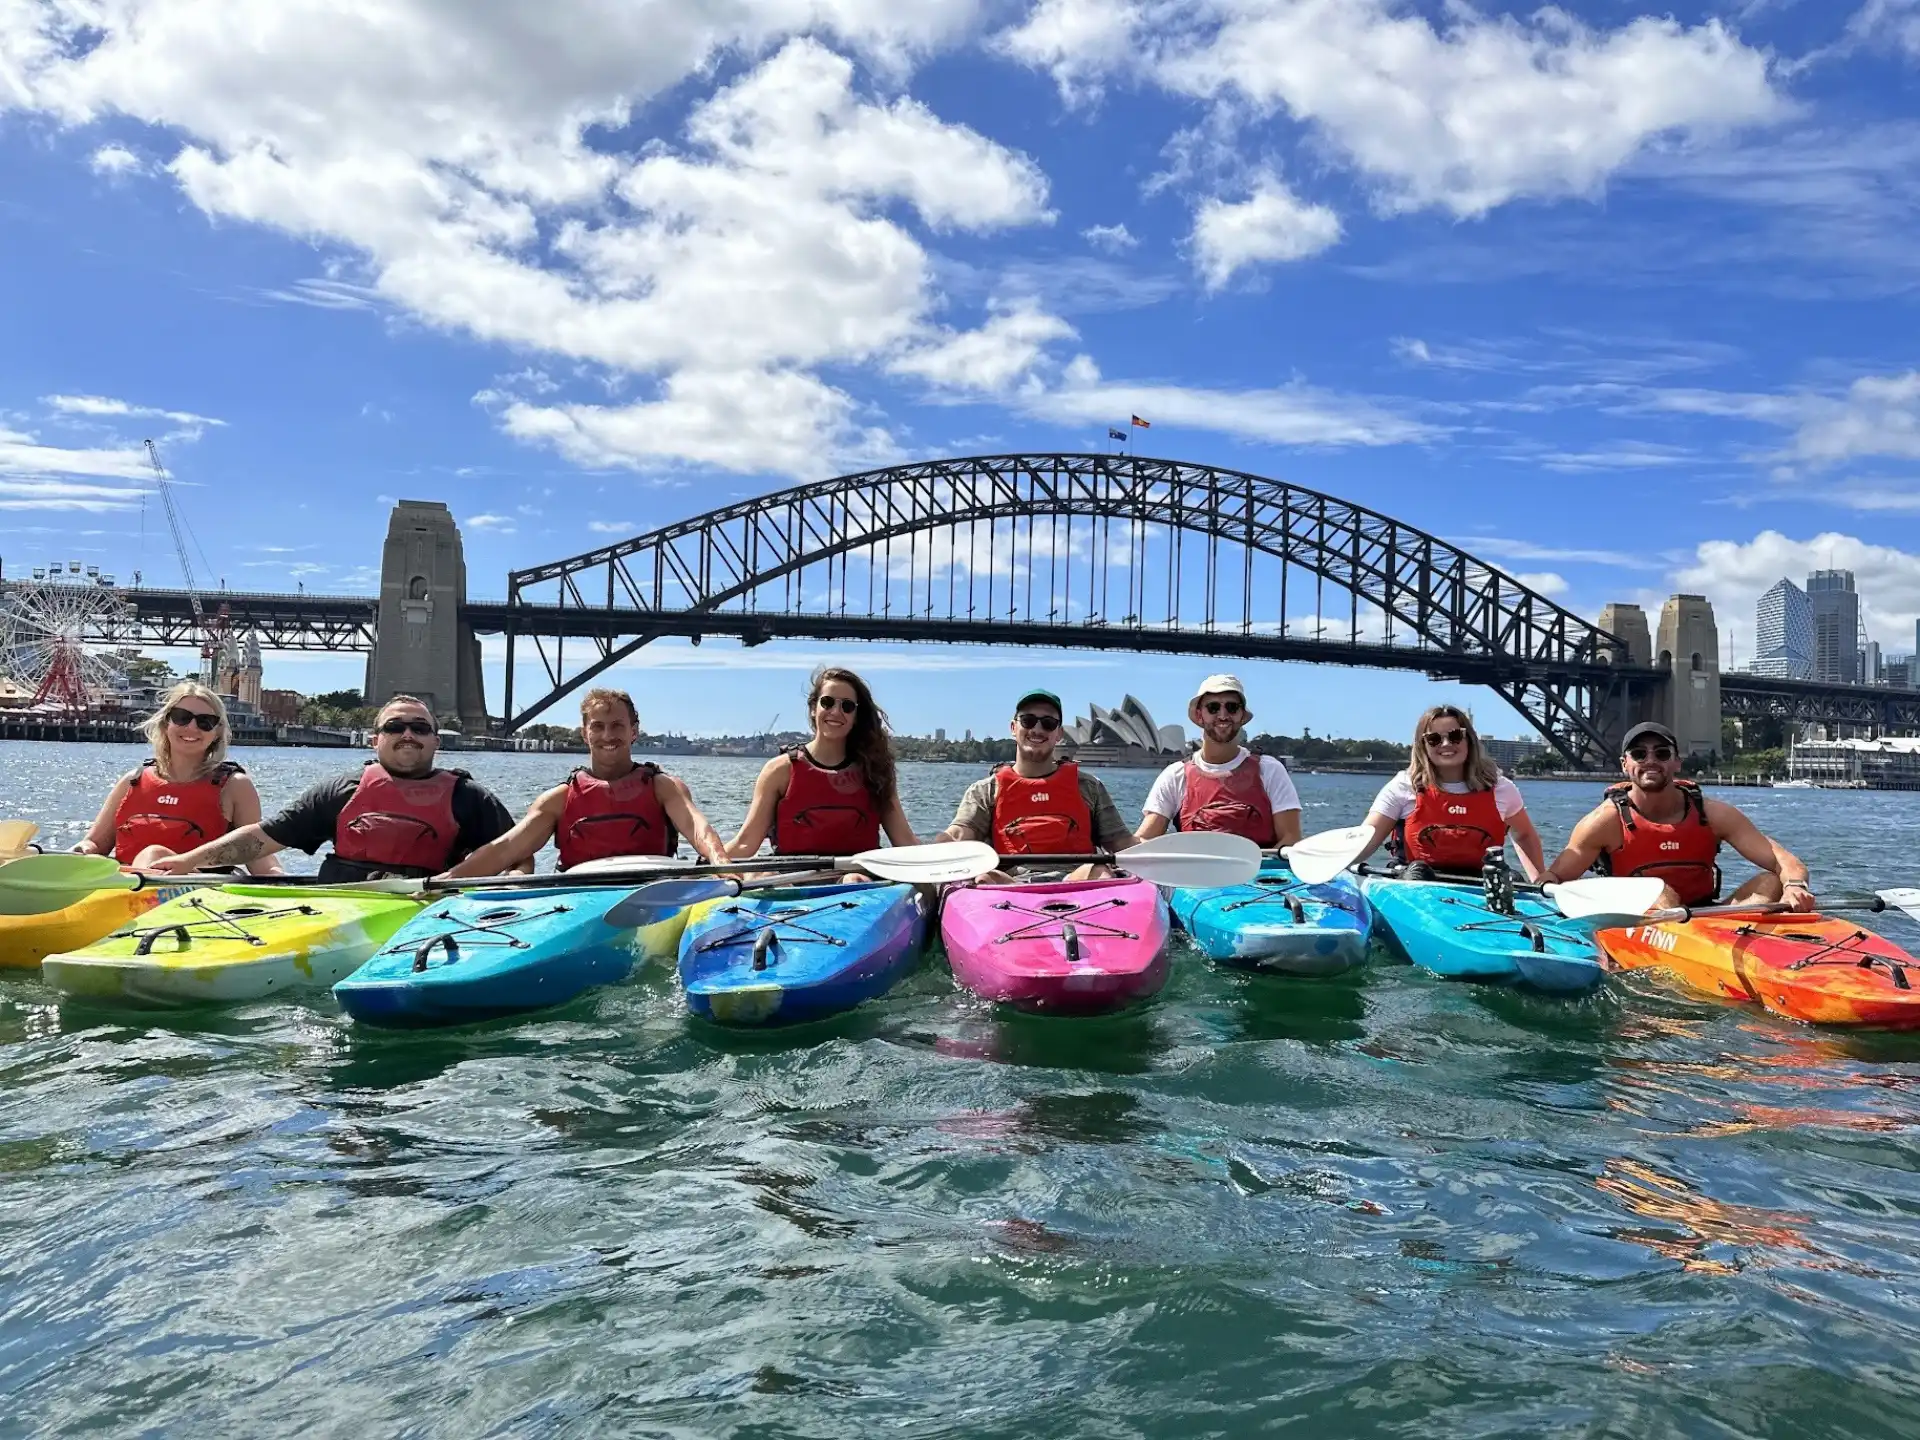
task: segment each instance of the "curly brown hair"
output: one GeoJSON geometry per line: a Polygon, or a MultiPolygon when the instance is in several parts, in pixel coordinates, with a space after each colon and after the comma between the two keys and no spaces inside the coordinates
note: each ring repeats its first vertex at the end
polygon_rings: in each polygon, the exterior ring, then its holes
{"type": "Polygon", "coordinates": [[[884,711],[878,707],[867,684],[854,671],[838,666],[823,666],[813,671],[806,701],[810,721],[824,685],[832,680],[844,683],[854,691],[857,707],[847,741],[848,758],[858,767],[876,809],[884,810],[895,794],[896,774],[889,723],[884,711]]]}

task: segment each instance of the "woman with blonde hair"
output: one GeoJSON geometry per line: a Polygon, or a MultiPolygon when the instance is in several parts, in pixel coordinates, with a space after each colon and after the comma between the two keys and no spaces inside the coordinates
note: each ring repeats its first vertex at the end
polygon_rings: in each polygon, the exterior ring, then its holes
{"type": "Polygon", "coordinates": [[[1468,713],[1451,704],[1440,704],[1425,710],[1415,728],[1409,767],[1389,780],[1372,803],[1366,822],[1373,835],[1362,860],[1385,842],[1408,878],[1480,874],[1488,850],[1502,848],[1511,834],[1527,880],[1536,881],[1546,868],[1541,841],[1517,787],[1486,754],[1468,713]]]}
{"type": "MultiPolygon", "coordinates": [[[[222,698],[206,686],[191,680],[175,684],[143,727],[155,754],[115,783],[85,839],[74,848],[78,854],[111,854],[124,866],[141,870],[161,859],[192,850],[239,827],[261,820],[261,803],[255,786],[239,764],[226,758],[231,728],[222,698]]],[[[249,866],[253,874],[280,874],[278,861],[267,855],[249,866]]]]}

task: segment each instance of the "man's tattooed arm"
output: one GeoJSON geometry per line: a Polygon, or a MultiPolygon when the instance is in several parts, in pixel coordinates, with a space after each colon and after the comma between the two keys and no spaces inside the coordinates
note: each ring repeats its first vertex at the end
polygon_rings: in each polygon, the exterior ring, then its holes
{"type": "Polygon", "coordinates": [[[285,848],[267,836],[259,824],[242,827],[219,839],[165,862],[165,868],[173,873],[184,873],[235,865],[245,865],[265,855],[275,853],[285,848]]]}

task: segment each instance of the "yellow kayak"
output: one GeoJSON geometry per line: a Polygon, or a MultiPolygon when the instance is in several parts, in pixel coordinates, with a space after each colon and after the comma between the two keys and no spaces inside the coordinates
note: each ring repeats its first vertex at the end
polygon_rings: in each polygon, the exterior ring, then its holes
{"type": "MultiPolygon", "coordinates": [[[[160,887],[133,891],[117,889],[99,889],[64,907],[29,914],[0,913],[0,968],[37,968],[46,956],[87,946],[172,898],[187,893],[185,887],[160,887]]],[[[8,895],[10,904],[32,904],[8,895]]]]}
{"type": "Polygon", "coordinates": [[[357,969],[420,909],[421,901],[407,896],[313,888],[233,885],[195,890],[168,901],[82,948],[47,955],[41,967],[44,982],[67,996],[167,1005],[255,1000],[290,989],[329,987],[357,969]]]}

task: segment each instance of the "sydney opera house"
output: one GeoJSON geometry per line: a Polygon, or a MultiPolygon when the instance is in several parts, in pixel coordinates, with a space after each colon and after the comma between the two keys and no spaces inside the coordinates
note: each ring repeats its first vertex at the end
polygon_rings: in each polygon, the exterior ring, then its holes
{"type": "Polygon", "coordinates": [[[1076,759],[1089,764],[1126,765],[1163,765],[1187,752],[1185,730],[1179,725],[1157,726],[1151,714],[1138,699],[1128,693],[1118,708],[1110,710],[1095,704],[1091,708],[1091,718],[1079,717],[1065,729],[1066,738],[1072,743],[1076,759]]]}

